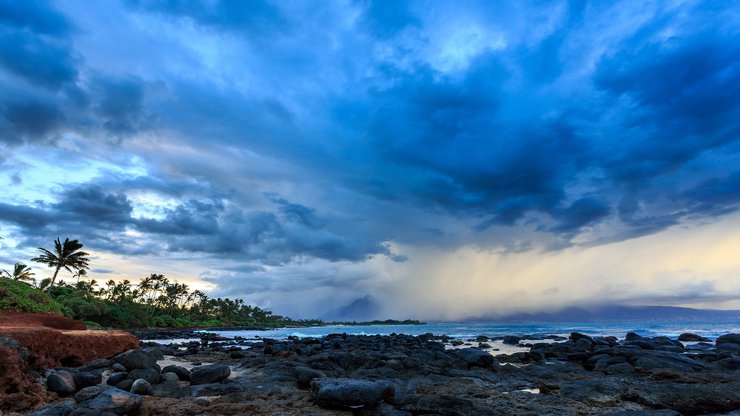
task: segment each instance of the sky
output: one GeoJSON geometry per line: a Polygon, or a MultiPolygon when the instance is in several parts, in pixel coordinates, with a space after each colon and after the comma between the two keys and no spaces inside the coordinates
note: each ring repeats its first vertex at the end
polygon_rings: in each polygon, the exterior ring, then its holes
{"type": "Polygon", "coordinates": [[[726,1],[348,1],[106,0],[24,1],[0,0],[0,238],[0,268],[28,262],[40,279],[51,271],[29,262],[38,247],[51,247],[55,237],[79,239],[91,255],[91,279],[133,280],[158,272],[216,297],[232,297],[297,318],[315,317],[368,294],[380,303],[387,318],[452,319],[596,304],[667,305],[740,310],[740,9],[726,1]]]}

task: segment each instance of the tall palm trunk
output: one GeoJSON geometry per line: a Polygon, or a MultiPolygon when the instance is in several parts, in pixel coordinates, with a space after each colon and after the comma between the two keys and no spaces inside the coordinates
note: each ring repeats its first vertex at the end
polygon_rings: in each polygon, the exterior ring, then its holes
{"type": "Polygon", "coordinates": [[[49,286],[47,289],[47,293],[50,293],[53,286],[57,277],[58,273],[61,268],[61,265],[58,265],[56,268],[49,286]]]}

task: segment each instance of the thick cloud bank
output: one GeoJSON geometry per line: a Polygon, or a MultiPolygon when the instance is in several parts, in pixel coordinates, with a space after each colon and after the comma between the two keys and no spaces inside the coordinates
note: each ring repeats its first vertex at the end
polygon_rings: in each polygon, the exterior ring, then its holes
{"type": "Polygon", "coordinates": [[[740,264],[657,267],[633,249],[648,241],[671,248],[666,257],[686,256],[675,241],[735,223],[740,198],[740,17],[733,4],[718,2],[624,2],[617,4],[581,1],[509,2],[340,1],[336,2],[110,0],[101,2],[0,2],[0,232],[4,263],[22,260],[57,236],[77,237],[99,256],[96,268],[117,279],[150,270],[204,285],[215,295],[237,296],[281,311],[308,317],[369,294],[386,301],[389,312],[456,317],[526,307],[553,307],[585,300],[713,306],[740,307],[740,289],[723,281],[740,273],[740,264]],[[592,293],[565,290],[577,285],[567,276],[541,269],[553,260],[580,265],[572,274],[601,283],[592,293]],[[498,306],[484,303],[485,298],[535,284],[530,272],[550,297],[520,289],[526,301],[498,306]],[[634,252],[619,274],[606,259],[634,252]],[[411,310],[400,309],[393,293],[409,295],[411,310]],[[454,269],[476,277],[460,286],[454,269]],[[424,302],[436,305],[436,312],[422,309],[424,302]],[[671,277],[653,285],[654,275],[671,277]]]}

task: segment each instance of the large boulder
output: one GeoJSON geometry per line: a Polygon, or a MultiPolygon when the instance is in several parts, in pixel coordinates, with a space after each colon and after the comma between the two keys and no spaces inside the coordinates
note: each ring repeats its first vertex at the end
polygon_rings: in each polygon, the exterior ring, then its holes
{"type": "Polygon", "coordinates": [[[310,386],[311,381],[317,378],[321,378],[326,377],[326,374],[321,371],[306,367],[296,367],[294,371],[296,377],[297,385],[302,388],[306,388],[310,386]]]}
{"type": "Polygon", "coordinates": [[[161,372],[164,376],[165,373],[173,373],[177,376],[179,380],[186,381],[190,381],[191,371],[184,367],[176,365],[168,365],[163,368],[161,372]]]}
{"type": "Polygon", "coordinates": [[[74,376],[72,373],[65,371],[58,371],[50,374],[47,378],[47,389],[60,395],[61,396],[67,396],[75,393],[77,389],[74,376]]]}
{"type": "Polygon", "coordinates": [[[678,340],[684,342],[707,342],[711,341],[710,339],[696,334],[690,333],[683,333],[679,335],[678,340]]]}
{"type": "Polygon", "coordinates": [[[465,348],[457,351],[458,357],[465,361],[469,365],[471,366],[488,367],[492,365],[494,361],[493,355],[479,349],[473,348],[465,348]]]}
{"type": "Polygon", "coordinates": [[[147,369],[158,368],[156,357],[140,349],[132,349],[117,355],[113,359],[113,361],[122,364],[128,372],[136,369],[147,369]]]}
{"type": "Polygon", "coordinates": [[[362,380],[343,378],[318,378],[311,381],[311,387],[312,393],[318,404],[323,407],[334,408],[341,408],[359,406],[369,406],[376,405],[386,399],[393,397],[395,393],[394,385],[386,381],[380,381],[362,380]]]}
{"type": "Polygon", "coordinates": [[[142,395],[151,395],[153,392],[153,388],[151,384],[147,380],[139,378],[135,380],[132,385],[130,391],[132,393],[142,395]]]}
{"type": "Polygon", "coordinates": [[[717,346],[727,343],[740,344],[740,334],[732,333],[728,334],[726,334],[721,336],[717,338],[715,342],[717,346]]]}
{"type": "Polygon", "coordinates": [[[207,384],[219,382],[226,379],[230,376],[231,372],[230,368],[226,365],[214,364],[212,365],[206,365],[197,367],[192,370],[190,376],[191,385],[207,384]]]}
{"type": "Polygon", "coordinates": [[[134,369],[128,374],[128,378],[134,380],[141,379],[145,380],[151,384],[157,384],[160,380],[160,374],[158,370],[150,367],[146,369],[134,369]]]}
{"type": "Polygon", "coordinates": [[[115,388],[100,388],[98,393],[92,397],[87,398],[79,403],[79,407],[85,409],[89,409],[98,413],[98,414],[106,412],[114,413],[120,415],[132,413],[139,409],[143,402],[142,398],[138,395],[115,388]]]}
{"type": "Polygon", "coordinates": [[[521,340],[521,338],[516,336],[508,335],[503,337],[503,343],[509,345],[518,345],[521,340]]]}

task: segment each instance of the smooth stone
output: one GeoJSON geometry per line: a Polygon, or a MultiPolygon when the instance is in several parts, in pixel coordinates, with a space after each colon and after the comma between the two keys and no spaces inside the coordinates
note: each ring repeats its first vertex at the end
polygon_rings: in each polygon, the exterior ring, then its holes
{"type": "Polygon", "coordinates": [[[730,333],[731,334],[726,334],[721,336],[716,339],[715,343],[718,347],[722,344],[727,343],[740,344],[740,334],[730,333]]]}
{"type": "Polygon", "coordinates": [[[73,394],[77,391],[74,375],[66,371],[58,371],[50,374],[47,378],[47,389],[60,395],[65,396],[73,394]]]}
{"type": "Polygon", "coordinates": [[[94,386],[98,384],[102,381],[102,376],[100,373],[86,372],[83,372],[74,374],[74,378],[77,390],[84,388],[94,386]]]}
{"type": "Polygon", "coordinates": [[[295,367],[295,373],[297,384],[300,387],[305,388],[309,387],[312,380],[318,378],[326,377],[326,374],[321,371],[306,367],[295,367]]]}
{"type": "Polygon", "coordinates": [[[161,370],[162,376],[166,373],[172,373],[176,374],[179,380],[186,381],[190,381],[191,371],[184,367],[176,365],[168,365],[161,370]]]}
{"type": "Polygon", "coordinates": [[[115,388],[107,388],[94,398],[90,400],[80,403],[80,406],[86,408],[96,411],[100,413],[109,412],[119,415],[123,415],[131,413],[139,409],[143,402],[142,398],[138,395],[115,388]]]}
{"type": "Polygon", "coordinates": [[[160,373],[156,369],[150,368],[148,369],[137,369],[133,370],[128,374],[128,378],[134,380],[139,379],[143,379],[147,381],[151,384],[155,384],[159,382],[160,378],[160,373]]]}
{"type": "Polygon", "coordinates": [[[191,385],[206,384],[219,382],[226,379],[230,376],[231,372],[230,368],[227,365],[214,364],[210,365],[205,365],[192,369],[190,377],[191,385]]]}
{"type": "Polygon", "coordinates": [[[130,392],[134,394],[145,395],[151,395],[153,392],[153,388],[150,382],[144,379],[135,379],[131,387],[130,392]]]}
{"type": "Polygon", "coordinates": [[[128,372],[136,369],[145,369],[158,368],[156,358],[140,349],[133,349],[117,355],[112,360],[123,365],[128,372]]]}
{"type": "Polygon", "coordinates": [[[76,402],[71,399],[66,399],[66,400],[59,402],[47,404],[29,413],[28,412],[28,416],[66,416],[73,411],[76,407],[76,402]]]}
{"type": "Polygon", "coordinates": [[[493,364],[494,360],[493,356],[486,352],[476,348],[466,348],[457,350],[457,356],[463,360],[470,365],[473,366],[487,367],[493,364]]]}
{"type": "Polygon", "coordinates": [[[117,373],[112,373],[108,378],[106,381],[106,384],[113,386],[128,378],[128,373],[126,372],[119,372],[117,373]]]}
{"type": "Polygon", "coordinates": [[[521,338],[516,336],[512,336],[508,335],[503,337],[503,343],[509,345],[518,345],[521,340],[521,338]]]}
{"type": "Polygon", "coordinates": [[[337,407],[342,408],[356,406],[375,405],[379,403],[383,400],[392,397],[395,393],[395,389],[392,384],[386,381],[381,381],[361,380],[345,378],[318,378],[311,381],[311,389],[314,397],[319,405],[323,407],[337,407]]]}

